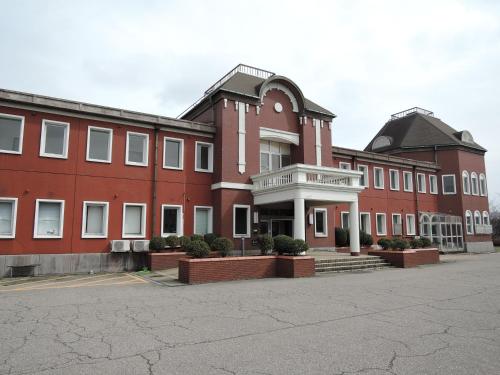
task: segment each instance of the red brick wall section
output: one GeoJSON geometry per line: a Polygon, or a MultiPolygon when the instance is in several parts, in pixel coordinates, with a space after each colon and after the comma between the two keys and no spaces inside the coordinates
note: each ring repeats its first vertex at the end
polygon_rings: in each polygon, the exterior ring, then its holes
{"type": "Polygon", "coordinates": [[[150,270],[153,271],[177,268],[180,259],[186,258],[186,252],[175,252],[173,253],[152,253],[148,254],[148,262],[150,270]]]}
{"type": "Polygon", "coordinates": [[[429,264],[435,264],[440,262],[438,249],[420,249],[416,250],[398,251],[393,251],[377,250],[369,251],[369,255],[374,255],[379,256],[393,265],[393,266],[403,268],[408,268],[415,267],[420,265],[429,264]]]}
{"type": "Polygon", "coordinates": [[[278,256],[277,259],[278,260],[276,265],[277,269],[277,276],[280,277],[294,278],[303,277],[310,277],[315,275],[315,262],[314,257],[308,256],[297,256],[293,257],[287,256],[278,256]]]}

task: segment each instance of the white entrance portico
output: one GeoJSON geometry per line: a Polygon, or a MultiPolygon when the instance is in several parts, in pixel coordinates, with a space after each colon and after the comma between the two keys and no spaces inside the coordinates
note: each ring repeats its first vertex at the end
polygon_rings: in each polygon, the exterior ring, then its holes
{"type": "Polygon", "coordinates": [[[252,176],[253,186],[252,191],[255,205],[263,205],[281,202],[294,202],[294,211],[293,232],[296,239],[306,239],[305,202],[310,202],[314,204],[320,202],[329,204],[340,203],[348,203],[350,216],[351,255],[359,255],[360,249],[359,243],[358,194],[364,188],[358,184],[363,172],[302,164],[293,164],[280,169],[266,172],[252,176]]]}

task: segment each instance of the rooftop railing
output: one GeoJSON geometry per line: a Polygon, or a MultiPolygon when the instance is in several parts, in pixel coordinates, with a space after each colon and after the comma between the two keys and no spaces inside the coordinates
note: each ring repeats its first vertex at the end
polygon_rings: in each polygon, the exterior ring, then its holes
{"type": "Polygon", "coordinates": [[[398,119],[409,115],[414,113],[418,113],[434,117],[434,113],[431,111],[418,107],[414,107],[391,115],[391,120],[398,119]]]}

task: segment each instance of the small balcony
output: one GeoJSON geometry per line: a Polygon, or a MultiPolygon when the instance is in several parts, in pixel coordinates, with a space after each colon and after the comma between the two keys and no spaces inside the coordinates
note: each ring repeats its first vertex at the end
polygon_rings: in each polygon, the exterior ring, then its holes
{"type": "Polygon", "coordinates": [[[484,224],[476,224],[475,227],[475,232],[476,234],[491,235],[492,233],[492,225],[484,224]]]}

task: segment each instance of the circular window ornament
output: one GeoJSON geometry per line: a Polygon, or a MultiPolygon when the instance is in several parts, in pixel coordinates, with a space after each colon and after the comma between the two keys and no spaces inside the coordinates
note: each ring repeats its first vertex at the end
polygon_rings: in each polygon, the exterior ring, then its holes
{"type": "Polygon", "coordinates": [[[278,113],[282,112],[283,108],[282,104],[278,102],[276,102],[274,106],[274,110],[278,113]]]}

